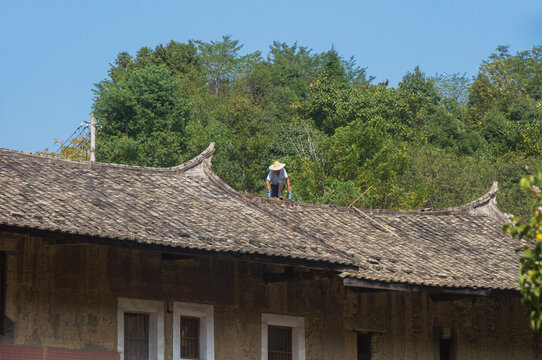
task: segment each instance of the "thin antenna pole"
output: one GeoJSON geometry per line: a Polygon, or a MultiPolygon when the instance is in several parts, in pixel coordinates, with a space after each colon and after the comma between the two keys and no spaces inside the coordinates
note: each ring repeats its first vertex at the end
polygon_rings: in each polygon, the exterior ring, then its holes
{"type": "Polygon", "coordinates": [[[96,132],[96,124],[95,120],[94,113],[91,113],[91,123],[90,142],[90,162],[95,162],[95,150],[96,132]]]}

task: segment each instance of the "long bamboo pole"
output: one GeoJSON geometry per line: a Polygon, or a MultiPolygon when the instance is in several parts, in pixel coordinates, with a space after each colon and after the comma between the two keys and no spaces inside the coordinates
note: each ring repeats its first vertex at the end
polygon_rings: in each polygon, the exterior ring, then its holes
{"type": "Polygon", "coordinates": [[[334,193],[336,189],[332,190],[331,192],[326,198],[322,204],[326,204],[329,199],[333,193],[334,193]]]}
{"type": "Polygon", "coordinates": [[[351,207],[364,195],[374,186],[372,185],[364,191],[361,195],[348,206],[349,208],[351,207]]]}

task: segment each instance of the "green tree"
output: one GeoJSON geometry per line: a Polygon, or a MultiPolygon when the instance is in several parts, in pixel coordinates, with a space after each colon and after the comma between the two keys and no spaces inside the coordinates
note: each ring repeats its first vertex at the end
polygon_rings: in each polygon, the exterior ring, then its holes
{"type": "Polygon", "coordinates": [[[311,119],[315,126],[317,128],[329,135],[333,134],[336,128],[346,125],[356,118],[357,98],[355,92],[352,86],[348,83],[341,81],[322,75],[314,80],[310,85],[310,91],[308,100],[301,109],[302,116],[311,119]]]}
{"type": "Polygon", "coordinates": [[[427,118],[434,112],[436,106],[440,101],[440,95],[435,85],[435,79],[426,76],[417,65],[413,72],[407,72],[399,84],[396,95],[400,98],[400,102],[403,106],[405,110],[400,118],[402,123],[410,128],[419,129],[427,122],[427,118]]]}
{"type": "Polygon", "coordinates": [[[430,103],[434,104],[438,104],[440,101],[440,95],[435,85],[435,79],[428,77],[420,70],[419,66],[416,66],[413,72],[407,72],[407,73],[399,84],[399,91],[401,91],[411,95],[416,95],[430,103]]]}
{"type": "Polygon", "coordinates": [[[94,111],[100,130],[97,140],[97,150],[101,161],[150,166],[170,166],[178,164],[183,157],[183,153],[185,149],[185,127],[191,115],[191,106],[189,101],[179,96],[180,87],[174,76],[170,74],[164,66],[151,65],[141,69],[132,71],[126,79],[114,83],[107,87],[98,87],[97,96],[94,106],[94,111]]]}
{"type": "Polygon", "coordinates": [[[511,105],[517,101],[526,98],[530,98],[536,101],[542,100],[542,46],[537,46],[530,50],[519,52],[515,55],[510,55],[508,46],[499,46],[496,53],[491,54],[480,66],[479,74],[473,83],[469,98],[472,111],[476,117],[494,107],[505,114],[511,105]]]}
{"type": "Polygon", "coordinates": [[[459,73],[452,74],[444,73],[442,74],[437,74],[434,80],[434,84],[440,95],[440,98],[444,101],[450,102],[449,106],[454,106],[455,104],[464,105],[468,102],[469,88],[473,80],[469,78],[464,74],[457,74],[459,73]]]}
{"type": "Polygon", "coordinates": [[[520,262],[520,273],[519,284],[522,297],[522,304],[528,307],[530,311],[530,322],[532,329],[539,333],[542,333],[542,193],[541,189],[542,183],[542,171],[539,171],[534,175],[522,178],[520,185],[524,192],[532,195],[535,201],[532,202],[530,217],[524,220],[518,216],[512,216],[512,223],[504,225],[503,229],[514,237],[525,240],[525,244],[516,250],[521,253],[520,262]]]}
{"type": "Polygon", "coordinates": [[[275,41],[270,47],[267,59],[271,72],[271,77],[275,86],[280,87],[288,87],[293,91],[296,97],[296,102],[306,98],[306,94],[311,77],[315,74],[318,65],[318,61],[317,57],[311,54],[311,50],[296,43],[292,45],[275,41]]]}
{"type": "Polygon", "coordinates": [[[357,65],[356,59],[352,56],[347,60],[343,60],[342,63],[345,70],[348,81],[354,85],[361,86],[366,86],[371,84],[375,77],[367,75],[367,68],[363,68],[357,65]]]}
{"type": "Polygon", "coordinates": [[[202,58],[208,81],[209,88],[213,94],[219,95],[226,92],[229,85],[237,78],[248,71],[249,68],[259,61],[261,56],[259,52],[243,55],[239,54],[243,46],[238,40],[232,40],[231,35],[223,36],[222,41],[212,41],[208,43],[197,41],[198,49],[202,58]]]}
{"type": "Polygon", "coordinates": [[[280,124],[290,121],[294,115],[296,107],[307,98],[310,80],[317,68],[317,58],[312,55],[310,50],[295,43],[291,46],[285,43],[275,42],[270,46],[266,61],[256,62],[247,76],[247,85],[255,103],[262,107],[268,120],[280,124]]]}
{"type": "Polygon", "coordinates": [[[333,80],[340,83],[348,81],[347,74],[345,69],[343,65],[344,62],[342,58],[337,52],[333,46],[330,50],[320,55],[320,71],[324,76],[333,80]]]}
{"type": "Polygon", "coordinates": [[[237,175],[233,178],[228,179],[233,186],[241,191],[254,192],[263,189],[263,173],[267,167],[269,160],[264,158],[266,154],[265,148],[268,143],[272,141],[274,133],[268,131],[268,125],[262,118],[262,109],[252,103],[247,95],[242,89],[239,89],[229,97],[228,102],[218,107],[216,115],[227,128],[231,136],[231,143],[233,146],[233,161],[238,169],[237,175]]]}

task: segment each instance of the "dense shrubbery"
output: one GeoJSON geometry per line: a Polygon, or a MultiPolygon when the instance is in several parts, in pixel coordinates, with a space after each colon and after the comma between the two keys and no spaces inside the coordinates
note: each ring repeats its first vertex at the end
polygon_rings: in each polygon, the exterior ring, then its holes
{"type": "Polygon", "coordinates": [[[225,181],[238,190],[264,195],[264,177],[272,160],[284,160],[291,175],[295,200],[319,203],[326,201],[346,206],[371,185],[371,190],[358,202],[358,206],[386,208],[440,208],[459,205],[478,197],[487,191],[494,180],[500,181],[500,205],[503,210],[522,215],[529,209],[518,185],[525,165],[537,165],[542,147],[542,46],[512,56],[504,46],[480,65],[479,73],[473,80],[459,74],[428,76],[417,67],[405,75],[396,89],[388,87],[387,83],[372,84],[373,79],[351,59],[346,61],[333,49],[317,55],[305,47],[275,42],[265,57],[258,52],[241,56],[241,44],[225,36],[222,41],[207,43],[197,41],[186,43],[171,42],[153,49],[141,48],[134,57],[124,53],[119,54],[106,79],[96,84],[94,110],[99,126],[97,160],[149,166],[172,166],[198,154],[212,141],[216,142],[215,170],[225,181]]]}

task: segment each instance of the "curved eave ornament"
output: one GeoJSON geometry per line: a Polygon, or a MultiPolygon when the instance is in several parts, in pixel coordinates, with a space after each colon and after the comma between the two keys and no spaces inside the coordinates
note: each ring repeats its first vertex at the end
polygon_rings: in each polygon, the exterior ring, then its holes
{"type": "Polygon", "coordinates": [[[459,212],[464,212],[470,215],[479,216],[486,216],[491,217],[503,222],[509,222],[509,215],[500,211],[497,205],[498,182],[494,181],[488,193],[477,199],[459,207],[455,209],[459,212]]]}

